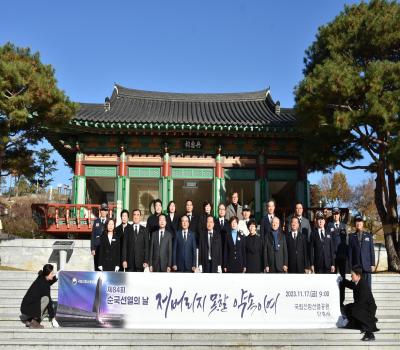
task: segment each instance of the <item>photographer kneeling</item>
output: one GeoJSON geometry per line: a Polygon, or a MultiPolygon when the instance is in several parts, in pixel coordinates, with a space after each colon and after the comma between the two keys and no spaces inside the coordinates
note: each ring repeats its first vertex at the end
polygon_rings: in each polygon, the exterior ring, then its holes
{"type": "Polygon", "coordinates": [[[55,283],[57,279],[53,271],[53,265],[49,264],[45,264],[42,270],[38,272],[38,276],[26,293],[22,301],[20,309],[22,313],[20,317],[27,327],[36,329],[45,328],[40,324],[46,311],[47,311],[53,327],[59,327],[59,326],[55,318],[55,314],[50,293],[50,286],[55,283]]]}
{"type": "Polygon", "coordinates": [[[344,313],[349,321],[347,328],[359,329],[363,333],[365,333],[361,340],[366,341],[376,340],[373,332],[380,331],[376,326],[377,320],[375,316],[377,307],[374,298],[367,282],[362,277],[362,270],[361,266],[353,266],[351,273],[351,281],[344,279],[341,283],[346,287],[353,290],[353,296],[354,302],[346,305],[344,305],[344,313]]]}

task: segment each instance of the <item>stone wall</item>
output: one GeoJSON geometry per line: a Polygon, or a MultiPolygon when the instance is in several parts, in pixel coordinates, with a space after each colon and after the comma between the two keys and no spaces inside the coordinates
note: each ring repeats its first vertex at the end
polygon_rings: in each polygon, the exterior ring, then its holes
{"type": "MultiPolygon", "coordinates": [[[[33,271],[37,271],[41,269],[44,264],[49,263],[55,264],[58,269],[59,255],[57,251],[53,250],[52,246],[55,241],[69,241],[71,240],[53,239],[10,239],[0,241],[0,264],[3,266],[8,266],[24,270],[33,271]]],[[[68,254],[67,264],[65,270],[76,271],[93,271],[93,259],[90,253],[90,240],[74,240],[75,245],[73,251],[68,254]]],[[[388,266],[386,250],[384,244],[378,243],[375,246],[375,258],[378,265],[377,271],[386,271],[388,266]]]]}
{"type": "MultiPolygon", "coordinates": [[[[52,246],[55,241],[70,241],[59,239],[12,239],[0,241],[0,265],[7,266],[20,269],[32,271],[37,271],[41,269],[45,263],[50,263],[55,264],[58,269],[59,259],[59,254],[57,250],[53,250],[52,246]]],[[[74,240],[74,249],[68,253],[67,258],[66,270],[89,270],[93,270],[93,258],[90,252],[90,240],[74,240]]]]}
{"type": "MultiPolygon", "coordinates": [[[[58,266],[59,256],[58,252],[53,250],[52,246],[55,241],[70,241],[68,240],[40,239],[13,239],[9,240],[0,240],[0,265],[7,266],[32,271],[38,271],[46,263],[52,263],[58,266]]],[[[68,260],[65,270],[88,271],[93,270],[93,259],[90,253],[90,240],[74,240],[75,245],[73,251],[68,254],[68,260]]],[[[375,255],[378,266],[377,271],[386,271],[388,266],[387,261],[387,255],[385,246],[379,243],[375,245],[375,255]]]]}

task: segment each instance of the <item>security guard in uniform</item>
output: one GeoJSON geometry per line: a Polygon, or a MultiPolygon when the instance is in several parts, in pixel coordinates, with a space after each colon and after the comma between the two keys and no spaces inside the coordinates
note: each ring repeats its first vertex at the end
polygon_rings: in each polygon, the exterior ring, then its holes
{"type": "Polygon", "coordinates": [[[106,203],[102,203],[100,209],[100,213],[99,218],[96,219],[93,223],[92,231],[91,236],[91,253],[94,259],[94,269],[95,271],[99,271],[98,266],[100,241],[100,237],[104,230],[104,226],[106,222],[107,218],[108,210],[108,206],[106,203]]]}

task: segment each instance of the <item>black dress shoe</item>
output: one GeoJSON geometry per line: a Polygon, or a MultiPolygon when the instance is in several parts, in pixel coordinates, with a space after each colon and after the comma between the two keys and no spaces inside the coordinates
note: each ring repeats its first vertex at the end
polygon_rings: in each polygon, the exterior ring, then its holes
{"type": "Polygon", "coordinates": [[[375,339],[375,337],[373,333],[371,332],[366,332],[361,340],[364,341],[374,341],[375,339]]]}

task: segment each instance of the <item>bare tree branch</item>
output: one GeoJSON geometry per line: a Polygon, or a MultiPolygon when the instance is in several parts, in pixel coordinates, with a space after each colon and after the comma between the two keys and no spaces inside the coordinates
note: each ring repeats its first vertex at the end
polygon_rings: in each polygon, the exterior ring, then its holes
{"type": "Polygon", "coordinates": [[[25,89],[29,88],[25,85],[26,86],[22,86],[19,91],[15,92],[12,92],[9,90],[7,88],[5,92],[2,92],[3,96],[7,98],[8,99],[10,99],[21,94],[27,90],[25,89]]]}
{"type": "Polygon", "coordinates": [[[364,166],[348,166],[343,164],[343,162],[338,162],[337,165],[339,165],[345,169],[350,170],[365,170],[370,171],[372,169],[372,165],[364,166]]]}

